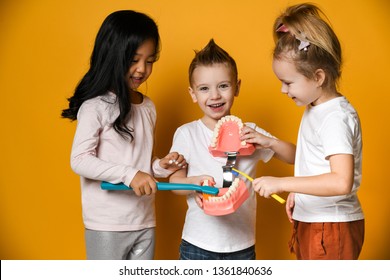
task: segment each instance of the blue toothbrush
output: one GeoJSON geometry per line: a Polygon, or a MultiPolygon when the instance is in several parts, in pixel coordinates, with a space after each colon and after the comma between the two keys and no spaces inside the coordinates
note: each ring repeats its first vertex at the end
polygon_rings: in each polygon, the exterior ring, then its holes
{"type": "MultiPolygon", "coordinates": [[[[160,182],[156,182],[157,188],[159,190],[192,190],[207,194],[213,195],[217,195],[219,193],[219,189],[214,187],[208,186],[203,186],[192,184],[170,183],[160,182]]],[[[104,190],[132,190],[132,188],[127,186],[126,185],[122,183],[114,184],[107,182],[103,181],[101,184],[101,188],[104,190]]]]}

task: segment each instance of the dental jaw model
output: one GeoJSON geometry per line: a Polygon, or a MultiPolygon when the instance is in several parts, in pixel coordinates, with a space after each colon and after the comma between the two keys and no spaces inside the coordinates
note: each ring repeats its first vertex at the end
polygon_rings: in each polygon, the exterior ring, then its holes
{"type": "Polygon", "coordinates": [[[244,141],[240,141],[240,133],[243,126],[241,119],[235,116],[230,115],[224,117],[219,120],[215,127],[214,132],[209,149],[210,153],[215,157],[225,157],[228,152],[239,154],[241,156],[250,155],[254,152],[255,148],[253,144],[247,143],[244,141]]]}
{"type": "Polygon", "coordinates": [[[206,214],[217,216],[230,214],[236,211],[249,196],[249,192],[243,180],[238,178],[234,178],[233,170],[237,156],[251,155],[255,150],[254,145],[240,140],[240,133],[243,126],[242,120],[237,117],[229,115],[224,117],[216,124],[209,148],[209,152],[215,157],[227,157],[227,162],[225,166],[223,166],[223,188],[219,189],[218,196],[213,197],[209,196],[206,197],[203,202],[204,203],[203,208],[206,214]]]}
{"type": "Polygon", "coordinates": [[[245,201],[249,197],[249,193],[243,180],[236,177],[229,188],[220,188],[217,196],[213,196],[205,194],[203,194],[203,209],[206,214],[214,216],[220,216],[230,214],[236,211],[245,201]]]}

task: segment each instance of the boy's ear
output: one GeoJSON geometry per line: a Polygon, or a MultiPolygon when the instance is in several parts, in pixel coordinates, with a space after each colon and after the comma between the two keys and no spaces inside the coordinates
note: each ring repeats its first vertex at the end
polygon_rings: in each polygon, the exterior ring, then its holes
{"type": "Polygon", "coordinates": [[[197,99],[195,94],[192,88],[190,87],[188,87],[188,90],[193,102],[193,103],[197,103],[197,99]]]}
{"type": "Polygon", "coordinates": [[[238,97],[240,90],[241,85],[241,81],[239,78],[236,84],[236,91],[234,96],[237,97],[238,97]]]}
{"type": "Polygon", "coordinates": [[[322,86],[325,80],[326,76],[326,74],[323,69],[317,69],[315,72],[314,76],[316,83],[317,81],[317,86],[320,87],[322,86]]]}

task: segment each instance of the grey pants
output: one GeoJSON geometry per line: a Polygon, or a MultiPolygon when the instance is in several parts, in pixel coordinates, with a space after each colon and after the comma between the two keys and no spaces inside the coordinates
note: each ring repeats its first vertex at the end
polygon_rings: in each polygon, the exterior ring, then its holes
{"type": "Polygon", "coordinates": [[[123,232],[99,231],[85,229],[85,234],[87,257],[88,260],[153,260],[155,247],[155,228],[142,229],[144,230],[123,232]]]}

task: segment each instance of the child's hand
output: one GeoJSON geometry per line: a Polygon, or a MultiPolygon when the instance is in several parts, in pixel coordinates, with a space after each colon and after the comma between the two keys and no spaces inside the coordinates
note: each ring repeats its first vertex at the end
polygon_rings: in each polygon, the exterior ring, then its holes
{"type": "Polygon", "coordinates": [[[194,198],[196,202],[199,207],[199,208],[203,209],[203,195],[201,193],[195,192],[194,197],[194,198]]]}
{"type": "MultiPolygon", "coordinates": [[[[214,178],[210,176],[206,175],[200,175],[202,176],[199,176],[187,177],[190,178],[190,181],[193,181],[193,184],[204,185],[210,186],[214,186],[216,184],[214,178]]],[[[203,209],[203,194],[201,193],[195,192],[194,197],[195,200],[198,206],[202,209],[203,209]]]]}
{"type": "Polygon", "coordinates": [[[184,156],[176,152],[171,152],[163,158],[161,159],[159,163],[162,168],[169,170],[173,172],[174,172],[182,168],[186,168],[187,166],[186,160],[185,160],[184,156]]]}
{"type": "Polygon", "coordinates": [[[259,193],[259,195],[268,198],[273,194],[279,193],[283,192],[282,185],[280,179],[280,178],[265,176],[263,177],[255,178],[252,184],[255,191],[259,193]]]}
{"type": "Polygon", "coordinates": [[[212,176],[206,175],[201,175],[197,176],[193,176],[187,177],[186,182],[186,183],[190,184],[201,185],[213,186],[216,184],[214,179],[212,176]]]}
{"type": "Polygon", "coordinates": [[[134,177],[130,184],[130,186],[134,191],[137,196],[148,195],[149,195],[156,192],[157,190],[156,182],[154,178],[147,173],[140,171],[138,171],[134,177]]]}
{"type": "Polygon", "coordinates": [[[295,193],[290,193],[287,198],[286,205],[286,210],[287,216],[290,222],[293,223],[293,221],[292,217],[293,211],[295,204],[295,193]]]}
{"type": "Polygon", "coordinates": [[[260,149],[269,148],[271,145],[272,141],[274,141],[274,139],[266,136],[247,126],[244,126],[242,129],[240,139],[242,141],[246,141],[247,143],[251,143],[255,145],[256,149],[260,149]]]}

